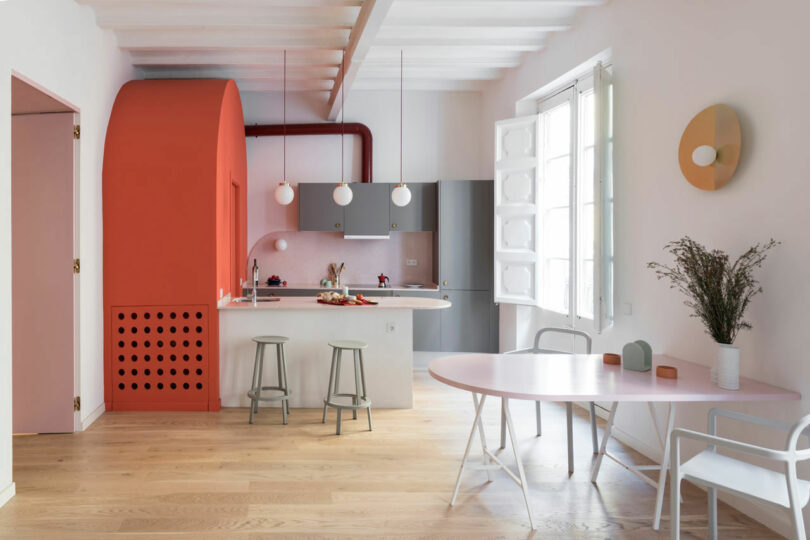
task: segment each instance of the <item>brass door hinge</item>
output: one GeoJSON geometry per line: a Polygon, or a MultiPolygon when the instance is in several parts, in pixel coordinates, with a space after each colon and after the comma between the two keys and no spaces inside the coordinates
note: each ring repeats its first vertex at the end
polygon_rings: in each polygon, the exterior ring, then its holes
{"type": "Polygon", "coordinates": [[[79,274],[80,272],[80,260],[81,259],[77,258],[73,260],[73,273],[75,274],[79,274]]]}
{"type": "Polygon", "coordinates": [[[74,412],[76,411],[80,411],[81,409],[81,405],[80,396],[76,396],[73,400],[73,408],[74,412]]]}
{"type": "Polygon", "coordinates": [[[79,141],[81,133],[80,126],[80,125],[74,125],[73,128],[73,138],[79,141]]]}

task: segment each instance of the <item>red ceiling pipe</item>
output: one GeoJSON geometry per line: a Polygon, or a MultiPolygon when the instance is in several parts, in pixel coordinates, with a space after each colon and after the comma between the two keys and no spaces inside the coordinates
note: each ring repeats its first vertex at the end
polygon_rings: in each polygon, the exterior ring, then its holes
{"type": "MultiPolygon", "coordinates": [[[[317,124],[286,124],[286,135],[338,135],[342,133],[360,136],[362,141],[361,172],[361,182],[372,183],[372,158],[373,140],[371,130],[363,123],[347,123],[343,125],[336,123],[321,123],[317,124]]],[[[285,125],[261,125],[245,126],[245,136],[284,136],[285,125]]]]}

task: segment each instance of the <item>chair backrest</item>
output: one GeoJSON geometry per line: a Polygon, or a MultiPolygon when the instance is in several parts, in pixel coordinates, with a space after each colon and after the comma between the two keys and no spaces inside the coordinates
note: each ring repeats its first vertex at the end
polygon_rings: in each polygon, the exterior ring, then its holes
{"type": "Polygon", "coordinates": [[[535,336],[533,348],[511,351],[506,354],[527,353],[532,353],[536,354],[547,353],[569,353],[572,351],[563,351],[551,349],[540,348],[540,343],[541,337],[545,334],[565,334],[583,338],[585,342],[586,354],[590,354],[592,349],[592,338],[585,332],[566,328],[550,327],[539,329],[535,336]]]}
{"type": "Polygon", "coordinates": [[[810,414],[808,414],[799,419],[797,423],[793,425],[789,433],[786,450],[794,455],[800,460],[810,459],[810,449],[798,449],[800,436],[806,436],[810,441],[810,414]]]}

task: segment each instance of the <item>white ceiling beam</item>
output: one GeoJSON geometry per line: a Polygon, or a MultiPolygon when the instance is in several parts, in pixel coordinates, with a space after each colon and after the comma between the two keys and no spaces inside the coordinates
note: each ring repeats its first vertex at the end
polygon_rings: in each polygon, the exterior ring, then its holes
{"type": "Polygon", "coordinates": [[[386,20],[383,31],[397,28],[403,31],[411,31],[415,29],[455,29],[462,28],[476,31],[499,30],[507,31],[522,30],[528,30],[538,32],[546,32],[567,31],[571,26],[571,18],[565,18],[552,19],[522,18],[518,19],[512,18],[486,17],[487,18],[460,16],[453,19],[445,18],[425,18],[421,17],[403,18],[390,18],[386,20]]]}
{"type": "Polygon", "coordinates": [[[609,0],[397,0],[397,4],[411,6],[427,6],[436,7],[444,4],[457,6],[462,3],[465,6],[475,6],[484,5],[497,7],[502,10],[506,10],[513,6],[537,5],[542,6],[581,7],[597,6],[605,3],[609,0]]]}
{"type": "Polygon", "coordinates": [[[162,30],[122,30],[116,32],[119,48],[126,50],[196,49],[298,49],[302,48],[315,49],[341,49],[345,47],[348,39],[349,30],[331,30],[325,29],[314,32],[302,32],[298,30],[254,31],[243,29],[216,29],[202,30],[177,30],[169,32],[162,30]]]}
{"type": "MultiPolygon", "coordinates": [[[[488,81],[451,80],[431,79],[409,79],[405,83],[404,92],[417,91],[482,91],[488,81]]],[[[399,92],[401,82],[397,79],[362,79],[358,78],[355,82],[353,89],[358,91],[367,90],[387,90],[399,92]]]]}
{"type": "Polygon", "coordinates": [[[503,38],[493,39],[450,38],[446,39],[440,38],[425,39],[413,38],[386,38],[377,40],[375,45],[396,48],[401,48],[407,51],[413,46],[424,46],[439,50],[443,48],[467,50],[473,56],[482,50],[503,51],[513,51],[528,52],[541,50],[544,46],[544,42],[539,40],[503,38]]]}
{"type": "MultiPolygon", "coordinates": [[[[473,68],[466,66],[460,67],[446,66],[430,66],[410,67],[405,70],[404,79],[408,81],[412,79],[442,79],[465,80],[487,80],[499,78],[503,72],[497,68],[473,68]]],[[[358,79],[394,79],[399,80],[400,76],[399,67],[379,66],[371,66],[364,64],[358,75],[358,79]]]]}
{"type": "Polygon", "coordinates": [[[347,89],[351,87],[357,74],[358,69],[375,40],[378,32],[394,0],[365,0],[349,38],[349,42],[346,48],[343,65],[336,78],[327,104],[327,118],[332,121],[336,118],[341,106],[338,97],[341,91],[345,95],[347,89]]]}
{"type": "Polygon", "coordinates": [[[75,0],[80,4],[96,7],[115,6],[133,6],[153,8],[157,7],[176,6],[237,7],[256,7],[260,8],[271,7],[360,7],[364,0],[75,0]]]}
{"type": "MultiPolygon", "coordinates": [[[[257,66],[253,67],[239,66],[192,66],[188,67],[152,67],[142,69],[147,78],[222,78],[250,80],[255,79],[275,79],[282,82],[284,74],[283,67],[276,67],[257,66]]],[[[298,66],[293,67],[287,66],[287,81],[308,79],[321,80],[334,80],[338,67],[320,67],[298,66]]]]}
{"type": "MultiPolygon", "coordinates": [[[[163,66],[225,66],[229,65],[238,66],[283,66],[283,49],[274,50],[266,51],[243,51],[219,50],[151,51],[135,50],[131,51],[131,58],[133,65],[140,67],[163,66]]],[[[341,51],[337,50],[303,49],[289,50],[287,56],[288,66],[336,67],[340,65],[341,51]]]]}
{"type": "Polygon", "coordinates": [[[357,17],[360,8],[352,7],[322,7],[296,8],[284,7],[214,6],[192,5],[157,7],[146,8],[142,6],[124,5],[126,6],[100,6],[96,8],[96,23],[103,28],[119,30],[192,28],[241,27],[283,28],[288,27],[302,28],[327,27],[350,29],[357,17]]]}
{"type": "MultiPolygon", "coordinates": [[[[266,80],[262,81],[252,80],[238,80],[234,80],[241,92],[282,92],[283,88],[283,83],[279,80],[266,80]]],[[[287,92],[293,92],[320,91],[328,93],[332,87],[333,81],[331,80],[288,81],[287,86],[287,92]]]]}

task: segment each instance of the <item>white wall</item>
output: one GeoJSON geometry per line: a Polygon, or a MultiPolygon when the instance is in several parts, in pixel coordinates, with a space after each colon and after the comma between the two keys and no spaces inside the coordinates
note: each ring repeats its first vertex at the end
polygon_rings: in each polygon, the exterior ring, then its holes
{"type": "MultiPolygon", "coordinates": [[[[522,66],[484,92],[484,169],[491,170],[493,121],[514,116],[514,102],[605,49],[613,49],[615,93],[615,166],[616,320],[614,328],[595,339],[596,351],[619,351],[624,342],[642,337],[650,342],[655,350],[710,365],[715,355],[714,343],[682,303],[683,298],[644,266],[649,261],[667,261],[662,245],[687,234],[711,247],[738,254],[754,243],[774,238],[782,242],[758,273],[765,293],[754,300],[747,315],[754,328],[739,337],[743,375],[801,392],[806,397],[802,402],[756,405],[738,405],[734,408],[792,422],[810,410],[810,365],[806,350],[807,306],[810,296],[807,204],[810,192],[807,182],[810,159],[806,144],[810,113],[805,97],[810,75],[804,68],[809,44],[806,23],[810,18],[810,4],[803,0],[768,3],[755,0],[691,0],[660,2],[644,0],[615,0],[603,7],[584,10],[571,31],[554,37],[546,50],[528,57],[522,66]],[[688,121],[700,110],[717,102],[734,106],[742,123],[743,145],[740,167],[730,184],[716,192],[703,192],[691,186],[680,173],[677,158],[678,141],[688,121]],[[624,303],[632,304],[633,315],[621,315],[624,303]]],[[[626,407],[617,418],[618,425],[642,448],[657,447],[643,407],[626,407]]],[[[532,333],[544,323],[541,311],[519,308],[501,322],[532,320],[517,333],[517,341],[528,344],[532,333]]],[[[677,424],[705,430],[707,406],[682,406],[677,424]]],[[[724,434],[782,447],[783,441],[772,433],[730,427],[724,434]]],[[[784,521],[772,511],[756,508],[751,514],[784,533],[784,521]]],[[[502,334],[515,334],[514,328],[502,328],[502,334]]]]}
{"type": "Polygon", "coordinates": [[[128,56],[118,50],[114,37],[110,32],[102,32],[96,25],[91,9],[67,0],[11,0],[0,3],[0,139],[0,275],[0,408],[0,495],[11,483],[11,333],[10,158],[10,84],[12,71],[44,87],[80,109],[82,126],[80,165],[80,239],[82,266],[81,279],[81,381],[83,418],[103,404],[102,273],[101,246],[102,242],[101,177],[103,146],[110,109],[120,85],[134,76],[128,56]]]}

